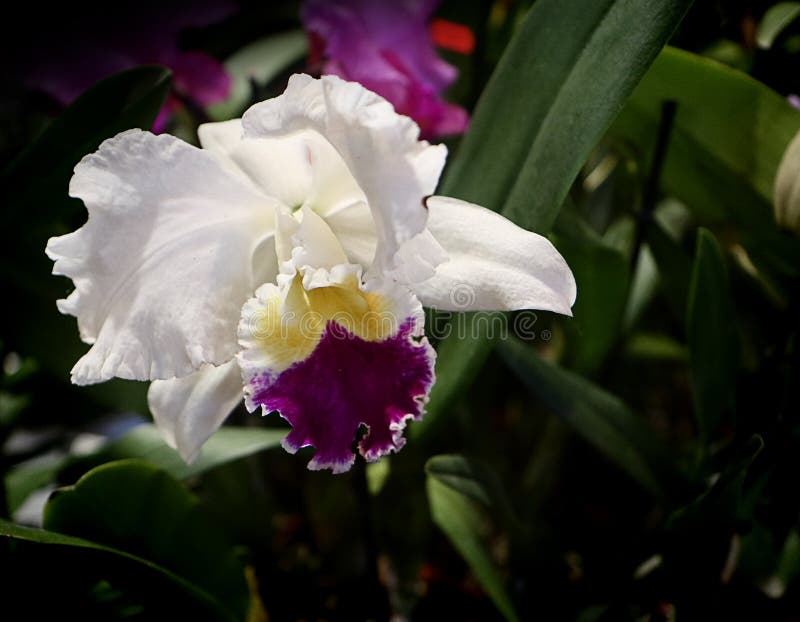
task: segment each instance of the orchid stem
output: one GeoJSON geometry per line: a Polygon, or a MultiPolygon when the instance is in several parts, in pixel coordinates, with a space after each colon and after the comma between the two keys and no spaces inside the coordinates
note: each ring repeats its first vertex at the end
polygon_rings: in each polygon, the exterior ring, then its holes
{"type": "Polygon", "coordinates": [[[357,500],[361,510],[367,565],[365,569],[367,600],[368,609],[373,613],[372,620],[389,620],[390,611],[387,593],[381,584],[379,575],[377,539],[374,527],[372,507],[366,472],[366,462],[361,456],[357,455],[354,470],[357,500]]]}

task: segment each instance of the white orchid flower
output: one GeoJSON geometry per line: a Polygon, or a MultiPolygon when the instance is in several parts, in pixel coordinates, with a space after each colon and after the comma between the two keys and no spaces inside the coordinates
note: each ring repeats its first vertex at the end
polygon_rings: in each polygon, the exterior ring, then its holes
{"type": "Polygon", "coordinates": [[[435,353],[424,337],[422,306],[460,310],[545,309],[569,315],[577,291],[567,264],[546,238],[522,229],[487,209],[455,199],[433,195],[445,161],[447,148],[418,140],[419,128],[378,95],[338,78],[294,75],[282,95],[254,106],[239,120],[200,126],[202,150],[172,137],[133,129],[108,140],[77,164],[69,193],[84,201],[90,218],[78,231],[49,240],[46,253],[55,261],[53,272],[73,279],[75,290],[58,304],[60,312],[77,316],[81,338],[92,346],[72,369],[72,382],[82,385],[118,378],[152,381],[148,399],[156,423],[167,441],[189,462],[244,396],[248,410],[277,411],[293,426],[283,444],[289,452],[310,444],[317,450],[308,468],[346,471],[355,459],[351,448],[361,424],[367,428],[357,447],[368,461],[401,448],[406,420],[419,418],[434,380],[435,353]],[[457,304],[451,293],[466,285],[473,289],[469,309],[457,304]]]}

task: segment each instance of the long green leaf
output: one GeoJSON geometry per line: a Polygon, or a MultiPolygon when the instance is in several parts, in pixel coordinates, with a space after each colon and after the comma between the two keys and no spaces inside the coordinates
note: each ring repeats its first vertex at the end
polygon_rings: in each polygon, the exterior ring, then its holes
{"type": "Polygon", "coordinates": [[[437,380],[432,389],[424,418],[410,427],[411,439],[435,437],[444,426],[443,415],[461,395],[466,386],[479,372],[496,341],[489,335],[489,327],[495,319],[494,314],[486,316],[487,322],[474,322],[475,315],[467,313],[456,317],[451,322],[451,329],[458,323],[468,331],[462,336],[450,333],[437,347],[437,380]]]}
{"type": "Polygon", "coordinates": [[[696,529],[702,527],[716,533],[725,533],[725,528],[733,525],[738,520],[743,519],[740,515],[742,508],[745,479],[752,464],[764,447],[764,440],[756,434],[741,447],[736,448],[739,455],[734,457],[717,476],[713,478],[713,482],[692,501],[674,510],[667,518],[665,526],[669,529],[679,531],[696,529]]]}
{"type": "Polygon", "coordinates": [[[689,285],[692,267],[691,259],[676,240],[663,228],[659,222],[654,220],[647,225],[645,237],[648,246],[653,255],[658,269],[661,287],[670,306],[676,318],[684,320],[689,293],[689,285]]]}
{"type": "Polygon", "coordinates": [[[425,469],[428,475],[433,476],[455,490],[493,510],[494,514],[506,529],[515,530],[521,527],[502,486],[496,475],[487,466],[459,455],[439,455],[430,458],[426,464],[425,469]]]}
{"type": "Polygon", "coordinates": [[[582,437],[649,491],[659,497],[669,498],[681,483],[682,477],[669,450],[643,421],[636,417],[622,401],[580,376],[542,360],[533,349],[516,339],[502,341],[498,348],[499,354],[533,394],[537,395],[554,413],[569,425],[582,437]]]}
{"type": "Polygon", "coordinates": [[[706,443],[714,439],[724,415],[733,410],[739,353],[735,311],[730,289],[729,279],[722,252],[713,235],[705,229],[701,229],[698,236],[697,249],[690,287],[686,321],[690,356],[690,371],[696,418],[701,438],[706,443]]]}
{"type": "Polygon", "coordinates": [[[475,465],[460,456],[436,456],[426,464],[428,497],[432,518],[467,562],[478,580],[507,621],[519,620],[506,590],[504,580],[492,559],[486,540],[486,511],[497,499],[497,493],[487,485],[487,478],[479,473],[475,465]]]}
{"type": "Polygon", "coordinates": [[[286,429],[273,429],[234,427],[222,427],[205,443],[198,458],[190,464],[186,463],[177,452],[166,444],[155,426],[150,424],[145,424],[136,427],[122,437],[101,449],[95,455],[80,459],[82,466],[90,465],[94,466],[108,461],[126,459],[141,459],[167,472],[173,477],[179,479],[187,479],[227,463],[279,445],[286,433],[286,429]]]}
{"type": "Polygon", "coordinates": [[[691,203],[709,202],[709,209],[719,205],[715,187],[709,187],[710,180],[702,173],[713,172],[719,167],[751,186],[764,200],[771,201],[776,171],[787,146],[800,127],[800,114],[782,97],[763,84],[743,73],[712,60],[668,47],[658,58],[633,94],[627,106],[612,128],[612,135],[619,135],[637,146],[644,157],[649,157],[656,134],[650,131],[657,123],[663,101],[674,100],[677,104],[677,112],[662,179],[666,188],[686,200],[697,199],[691,203]]]}
{"type": "Polygon", "coordinates": [[[524,227],[547,232],[584,161],[681,20],[692,0],[598,0],[588,3],[583,0],[537,0],[507,48],[478,105],[471,126],[443,188],[445,194],[457,196],[503,212],[524,227]]]}
{"type": "Polygon", "coordinates": [[[619,335],[628,294],[630,277],[629,263],[623,253],[606,243],[572,211],[564,209],[559,215],[554,232],[554,243],[572,269],[580,294],[573,308],[573,318],[566,326],[570,338],[568,356],[570,366],[583,373],[591,373],[597,370],[619,335]]]}
{"type": "Polygon", "coordinates": [[[677,110],[661,178],[664,191],[681,199],[698,217],[707,221],[732,221],[739,226],[744,243],[770,268],[795,275],[800,274],[800,244],[777,228],[772,212],[773,190],[778,167],[789,143],[800,129],[800,113],[774,91],[743,73],[711,60],[668,47],[654,63],[609,132],[610,140],[624,143],[627,149],[633,148],[646,163],[652,151],[662,104],[666,99],[677,102],[677,110]]]}
{"type": "MultiPolygon", "coordinates": [[[[524,227],[544,234],[549,230],[579,170],[593,148],[681,20],[692,0],[599,0],[587,3],[583,0],[537,0],[506,49],[479,102],[467,134],[441,188],[442,194],[458,197],[503,213],[524,227]]],[[[484,360],[491,347],[484,334],[468,338],[474,343],[455,347],[445,341],[440,348],[438,370],[439,382],[456,387],[471,381],[480,369],[471,359],[484,360]]],[[[435,414],[448,408],[454,395],[448,390],[433,394],[428,410],[435,414]]]]}
{"type": "Polygon", "coordinates": [[[184,597],[196,601],[197,613],[204,612],[213,619],[229,622],[236,619],[212,595],[176,574],[151,561],[112,547],[89,540],[66,535],[52,531],[19,525],[0,518],[0,539],[66,548],[74,550],[75,569],[82,571],[86,562],[96,562],[98,576],[118,581],[122,584],[130,583],[129,567],[138,567],[137,578],[145,584],[140,587],[145,590],[149,580],[149,589],[159,585],[159,581],[182,593],[184,597]],[[92,553],[98,554],[95,558],[92,553]]]}
{"type": "Polygon", "coordinates": [[[97,451],[86,456],[33,461],[29,464],[22,464],[9,472],[5,479],[9,508],[12,514],[32,491],[54,482],[60,472],[62,478],[71,473],[77,476],[98,465],[115,460],[130,459],[140,459],[166,471],[174,478],[185,479],[199,475],[222,465],[279,445],[286,432],[280,429],[244,428],[226,426],[217,431],[205,444],[198,458],[190,464],[186,464],[176,451],[167,445],[154,425],[145,423],[134,428],[121,437],[102,447],[97,451]]]}

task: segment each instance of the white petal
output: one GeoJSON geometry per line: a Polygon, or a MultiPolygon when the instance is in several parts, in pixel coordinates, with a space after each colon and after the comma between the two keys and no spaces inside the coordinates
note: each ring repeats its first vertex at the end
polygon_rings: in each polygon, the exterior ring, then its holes
{"type": "Polygon", "coordinates": [[[326,215],[325,219],[344,249],[349,262],[361,264],[365,268],[369,267],[375,254],[377,242],[377,236],[374,223],[369,208],[365,202],[360,201],[351,204],[344,208],[326,215]]]}
{"type": "Polygon", "coordinates": [[[221,425],[230,413],[243,399],[243,386],[238,363],[234,360],[220,367],[206,366],[184,378],[153,381],[148,392],[148,403],[156,425],[167,443],[178,451],[186,462],[192,462],[198,454],[202,445],[221,425]]]}
{"type": "Polygon", "coordinates": [[[305,207],[301,209],[302,219],[296,232],[292,237],[293,244],[292,261],[297,268],[321,268],[330,269],[337,265],[346,263],[347,259],[340,243],[326,222],[310,208],[305,207]]]}
{"type": "Polygon", "coordinates": [[[233,119],[228,121],[213,123],[206,123],[199,126],[197,131],[199,141],[203,149],[212,152],[222,157],[229,157],[231,152],[243,141],[243,131],[241,119],[233,119]]]}
{"type": "Polygon", "coordinates": [[[232,170],[244,176],[264,193],[277,199],[289,208],[298,208],[304,205],[309,206],[323,216],[366,199],[341,157],[327,140],[314,131],[306,131],[276,138],[243,138],[241,120],[235,120],[201,125],[197,131],[202,146],[220,156],[232,170]]]}
{"type": "Polygon", "coordinates": [[[439,265],[448,260],[448,256],[446,252],[428,229],[427,229],[400,246],[395,256],[396,267],[390,272],[390,276],[400,282],[408,284],[413,288],[415,284],[426,281],[434,276],[439,265]]]}
{"type": "Polygon", "coordinates": [[[48,241],[47,254],[56,261],[52,272],[72,278],[76,288],[66,300],[58,301],[61,312],[77,316],[82,340],[94,345],[72,370],[73,383],[89,384],[115,377],[148,381],[187,375],[207,362],[216,365],[228,362],[237,351],[236,329],[242,306],[253,291],[253,252],[271,235],[274,224],[274,201],[254,191],[222,166],[216,156],[167,135],[157,136],[133,129],[104,142],[96,153],[86,156],[77,166],[70,185],[70,195],[84,200],[90,220],[76,232],[48,241]]]}
{"type": "Polygon", "coordinates": [[[424,230],[427,218],[422,199],[434,191],[446,158],[446,149],[443,145],[433,146],[418,140],[419,128],[411,119],[397,114],[387,101],[356,83],[344,81],[335,76],[324,76],[318,80],[302,74],[292,76],[284,95],[255,105],[246,112],[242,120],[246,137],[278,137],[305,130],[314,130],[326,139],[337,151],[366,197],[376,226],[378,245],[372,272],[376,274],[395,268],[395,254],[403,243],[413,238],[424,230]]]}
{"type": "Polygon", "coordinates": [[[566,262],[546,238],[523,229],[496,213],[482,207],[452,198],[435,196],[428,199],[429,213],[428,229],[449,255],[450,260],[438,266],[434,278],[412,287],[424,305],[441,309],[458,311],[487,310],[542,309],[569,315],[576,296],[576,282],[566,262]]]}

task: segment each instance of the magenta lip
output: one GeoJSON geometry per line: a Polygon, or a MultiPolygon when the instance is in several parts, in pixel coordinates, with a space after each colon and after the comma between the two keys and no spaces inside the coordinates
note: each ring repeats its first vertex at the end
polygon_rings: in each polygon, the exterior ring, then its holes
{"type": "Polygon", "coordinates": [[[285,449],[292,453],[305,446],[315,446],[316,452],[309,465],[310,470],[330,469],[337,473],[348,470],[355,458],[352,448],[359,426],[363,423],[368,429],[357,449],[369,461],[375,461],[387,453],[399,450],[405,442],[402,434],[407,418],[419,419],[434,379],[434,352],[425,338],[415,334],[415,322],[409,319],[404,322],[395,336],[383,341],[368,341],[354,335],[335,322],[329,322],[320,342],[309,357],[293,365],[277,376],[266,373],[256,376],[250,383],[253,404],[262,406],[265,412],[277,411],[293,426],[283,443],[285,449]]]}

